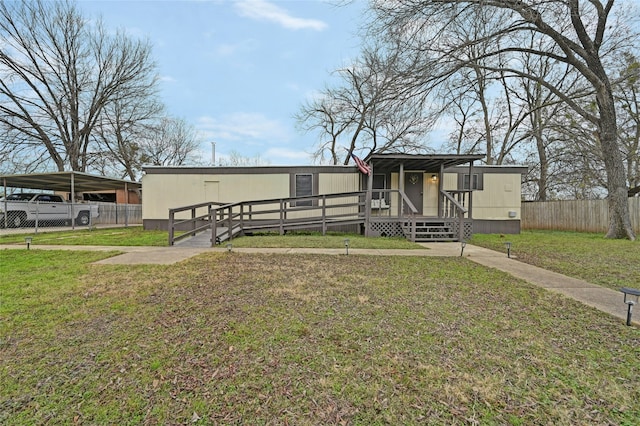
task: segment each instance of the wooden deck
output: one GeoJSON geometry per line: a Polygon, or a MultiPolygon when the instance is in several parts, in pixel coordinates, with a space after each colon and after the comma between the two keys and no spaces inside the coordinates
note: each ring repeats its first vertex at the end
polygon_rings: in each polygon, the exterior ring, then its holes
{"type": "Polygon", "coordinates": [[[211,246],[231,240],[238,235],[244,235],[256,232],[277,232],[281,235],[289,231],[300,230],[315,230],[324,234],[330,230],[350,230],[358,232],[364,230],[366,236],[403,236],[412,241],[428,242],[443,241],[458,241],[470,238],[472,227],[472,221],[461,216],[453,217],[427,217],[417,216],[415,208],[402,192],[396,191],[400,205],[391,206],[384,216],[372,214],[372,200],[367,198],[367,191],[358,191],[349,193],[329,194],[295,198],[251,201],[227,204],[219,203],[203,203],[170,210],[169,221],[169,245],[187,245],[182,240],[190,239],[193,246],[211,246]]]}

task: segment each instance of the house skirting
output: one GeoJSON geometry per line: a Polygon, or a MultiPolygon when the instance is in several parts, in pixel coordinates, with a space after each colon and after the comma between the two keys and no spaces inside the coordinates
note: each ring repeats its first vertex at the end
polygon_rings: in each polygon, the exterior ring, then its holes
{"type": "Polygon", "coordinates": [[[473,234],[520,234],[521,228],[521,220],[497,220],[477,219],[473,219],[473,234]]]}

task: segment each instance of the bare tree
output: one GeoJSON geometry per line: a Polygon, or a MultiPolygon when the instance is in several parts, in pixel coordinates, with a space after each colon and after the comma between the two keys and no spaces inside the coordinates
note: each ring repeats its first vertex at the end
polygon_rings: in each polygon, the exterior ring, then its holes
{"type": "Polygon", "coordinates": [[[490,165],[503,163],[509,158],[510,154],[525,138],[518,134],[520,125],[528,113],[526,105],[511,95],[512,90],[503,73],[492,70],[508,59],[508,54],[486,55],[495,49],[492,39],[486,39],[486,33],[505,19],[503,13],[496,14],[494,10],[478,8],[473,19],[455,23],[456,29],[449,29],[458,40],[478,40],[478,43],[470,43],[459,51],[459,69],[444,82],[448,94],[449,110],[458,126],[457,131],[451,135],[450,144],[454,145],[456,152],[477,153],[484,153],[486,157],[485,162],[490,165]]]}
{"type": "Polygon", "coordinates": [[[348,164],[352,153],[358,152],[365,156],[372,152],[422,152],[426,150],[423,139],[435,121],[435,114],[424,115],[428,111],[425,107],[426,97],[425,93],[409,92],[410,87],[402,84],[402,76],[413,66],[409,63],[416,58],[402,57],[397,45],[390,48],[380,45],[366,46],[359,58],[351,65],[340,69],[335,72],[339,79],[339,84],[326,89],[315,99],[303,105],[296,117],[301,128],[307,131],[320,131],[320,140],[315,155],[315,159],[323,160],[328,157],[333,164],[348,164]]]}
{"type": "Polygon", "coordinates": [[[103,174],[125,176],[132,180],[138,180],[145,153],[140,145],[150,139],[162,141],[162,134],[156,138],[157,124],[163,107],[154,97],[144,98],[138,98],[134,98],[119,100],[111,103],[105,108],[93,133],[98,151],[91,162],[91,168],[98,170],[103,174]]]}
{"type": "Polygon", "coordinates": [[[102,149],[92,162],[91,167],[102,174],[126,177],[132,180],[138,180],[142,172],[142,167],[146,165],[161,166],[196,165],[203,165],[200,152],[201,140],[193,126],[183,120],[163,115],[147,117],[136,116],[135,112],[122,108],[110,112],[108,116],[110,120],[100,127],[96,133],[97,143],[102,149]],[[132,122],[131,114],[136,118],[132,122]]]}
{"type": "MultiPolygon", "coordinates": [[[[619,141],[612,84],[603,59],[603,52],[612,25],[614,0],[593,0],[589,1],[571,0],[408,0],[401,2],[382,1],[374,1],[373,8],[376,14],[371,31],[402,41],[404,49],[422,52],[431,77],[423,83],[431,85],[438,84],[457,71],[465,63],[471,63],[464,57],[470,45],[492,41],[495,47],[478,59],[484,59],[507,53],[517,52],[549,58],[573,68],[593,89],[596,111],[586,109],[543,76],[530,73],[510,61],[494,65],[484,66],[486,70],[503,72],[505,75],[530,79],[543,86],[568,105],[581,117],[595,126],[596,143],[600,148],[606,171],[610,222],[607,238],[636,238],[631,224],[627,198],[627,187],[619,141]],[[478,9],[492,9],[507,16],[481,39],[458,39],[449,29],[466,25],[478,16],[478,9]],[[523,47],[522,40],[533,36],[545,40],[556,48],[550,49],[523,47]]],[[[619,21],[615,23],[631,36],[633,32],[619,21]]]]}
{"type": "Polygon", "coordinates": [[[155,166],[201,164],[199,156],[200,141],[194,127],[183,120],[169,117],[163,117],[149,129],[149,133],[138,142],[140,153],[141,163],[155,166]]]}
{"type": "Polygon", "coordinates": [[[144,99],[154,94],[156,89],[156,71],[149,42],[133,40],[122,33],[108,35],[100,21],[90,24],[71,1],[51,2],[41,0],[0,3],[0,126],[17,137],[2,140],[2,150],[18,154],[28,146],[37,161],[48,157],[57,170],[85,171],[89,169],[97,151],[92,135],[101,124],[105,110],[111,105],[133,99],[144,99]]]}
{"type": "Polygon", "coordinates": [[[317,132],[319,140],[317,144],[317,148],[314,154],[315,161],[319,163],[324,163],[328,155],[330,164],[335,165],[339,164],[339,151],[341,135],[348,129],[351,123],[349,119],[345,119],[345,108],[334,99],[332,90],[327,89],[318,96],[305,102],[295,116],[299,128],[306,132],[317,132]]]}
{"type": "Polygon", "coordinates": [[[262,166],[267,165],[270,163],[258,155],[252,157],[244,156],[236,150],[231,150],[228,155],[221,158],[219,165],[222,166],[243,167],[250,166],[262,166]]]}
{"type": "Polygon", "coordinates": [[[627,52],[624,56],[624,60],[619,74],[619,78],[615,85],[615,97],[618,108],[620,125],[619,130],[629,186],[632,188],[640,186],[640,62],[636,56],[632,52],[627,52]]]}

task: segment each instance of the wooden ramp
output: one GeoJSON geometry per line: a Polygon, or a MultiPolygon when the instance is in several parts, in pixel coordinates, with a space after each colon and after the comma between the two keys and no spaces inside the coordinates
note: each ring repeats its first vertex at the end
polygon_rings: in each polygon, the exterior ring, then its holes
{"type": "MultiPolygon", "coordinates": [[[[198,233],[194,236],[185,238],[175,242],[174,246],[185,247],[192,247],[197,248],[212,247],[211,240],[211,229],[198,233]]],[[[217,228],[217,234],[218,244],[228,240],[228,235],[226,227],[217,228]]],[[[233,235],[234,237],[240,233],[240,227],[235,227],[233,231],[233,235]]]]}

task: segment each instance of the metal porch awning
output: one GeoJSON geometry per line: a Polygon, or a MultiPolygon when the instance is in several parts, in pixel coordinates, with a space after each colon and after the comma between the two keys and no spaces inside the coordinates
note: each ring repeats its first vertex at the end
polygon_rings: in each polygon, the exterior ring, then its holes
{"type": "Polygon", "coordinates": [[[470,163],[485,158],[484,154],[463,155],[447,154],[420,155],[412,154],[372,154],[365,158],[365,162],[372,164],[375,172],[387,172],[399,170],[402,163],[404,170],[423,170],[428,173],[436,173],[440,172],[441,168],[445,169],[451,167],[470,163]]]}

